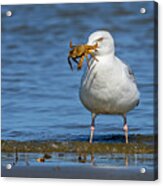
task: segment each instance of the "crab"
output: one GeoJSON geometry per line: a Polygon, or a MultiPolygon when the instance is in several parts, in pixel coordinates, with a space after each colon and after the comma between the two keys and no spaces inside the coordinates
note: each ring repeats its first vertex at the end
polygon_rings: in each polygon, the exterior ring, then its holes
{"type": "Polygon", "coordinates": [[[68,57],[68,62],[70,66],[70,69],[73,70],[72,64],[70,59],[71,59],[76,63],[77,63],[78,70],[80,70],[82,67],[84,59],[86,58],[88,67],[89,69],[90,67],[89,61],[90,61],[88,57],[89,55],[94,59],[97,61],[97,60],[94,55],[93,52],[94,50],[95,52],[98,46],[97,42],[95,45],[80,44],[82,45],[72,45],[72,41],[70,41],[70,48],[73,50],[70,50],[68,57]],[[80,58],[79,61],[76,59],[80,58]]]}

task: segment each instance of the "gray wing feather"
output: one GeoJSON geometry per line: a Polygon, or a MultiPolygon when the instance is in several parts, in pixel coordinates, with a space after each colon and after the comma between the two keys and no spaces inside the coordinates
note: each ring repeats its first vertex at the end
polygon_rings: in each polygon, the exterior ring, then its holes
{"type": "Polygon", "coordinates": [[[126,66],[127,74],[130,80],[132,80],[136,85],[136,79],[134,73],[130,67],[131,66],[129,66],[125,64],[126,66]]]}
{"type": "MultiPolygon", "coordinates": [[[[137,85],[136,79],[134,73],[130,67],[131,66],[129,66],[125,64],[126,66],[127,72],[127,76],[128,74],[129,79],[137,85]]],[[[137,107],[139,105],[140,101],[140,99],[138,99],[136,105],[137,107]]]]}

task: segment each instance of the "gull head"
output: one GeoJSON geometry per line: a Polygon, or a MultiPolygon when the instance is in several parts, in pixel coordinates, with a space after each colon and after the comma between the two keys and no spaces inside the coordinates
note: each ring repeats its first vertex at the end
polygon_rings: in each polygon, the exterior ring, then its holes
{"type": "Polygon", "coordinates": [[[91,45],[93,45],[97,43],[98,45],[98,47],[94,53],[94,54],[98,56],[103,55],[115,54],[114,53],[114,42],[113,38],[109,32],[102,30],[98,31],[97,31],[91,34],[88,39],[88,43],[86,44],[91,45]]]}

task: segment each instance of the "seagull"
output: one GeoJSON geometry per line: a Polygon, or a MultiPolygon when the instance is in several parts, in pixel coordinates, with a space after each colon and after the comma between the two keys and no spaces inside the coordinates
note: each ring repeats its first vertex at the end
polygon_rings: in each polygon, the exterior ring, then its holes
{"type": "Polygon", "coordinates": [[[126,114],[135,107],[139,105],[140,94],[137,85],[135,77],[131,68],[122,61],[122,60],[115,56],[115,49],[114,42],[113,38],[109,32],[102,30],[93,33],[89,36],[87,45],[91,45],[98,44],[98,48],[94,52],[94,58],[90,58],[90,64],[89,68],[87,67],[82,77],[81,82],[79,93],[81,102],[85,107],[87,109],[92,113],[92,119],[90,131],[90,138],[89,142],[92,144],[95,127],[95,120],[96,116],[101,114],[116,115],[121,115],[123,118],[123,128],[125,135],[125,139],[126,145],[128,142],[128,129],[127,118],[126,114]]]}

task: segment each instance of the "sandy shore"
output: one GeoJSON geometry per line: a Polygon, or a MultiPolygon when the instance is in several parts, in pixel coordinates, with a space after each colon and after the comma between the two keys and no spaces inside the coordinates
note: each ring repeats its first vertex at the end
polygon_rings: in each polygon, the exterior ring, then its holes
{"type": "Polygon", "coordinates": [[[132,168],[117,168],[111,167],[106,168],[90,166],[46,166],[42,167],[38,166],[30,166],[26,167],[22,166],[16,166],[18,167],[14,167],[10,170],[8,170],[4,167],[2,167],[2,176],[5,177],[19,177],[40,178],[54,178],[75,179],[91,179],[112,180],[137,180],[152,181],[156,179],[158,178],[156,176],[155,178],[154,170],[152,169],[148,169],[146,173],[140,173],[140,169],[132,168]]]}
{"type": "Polygon", "coordinates": [[[90,144],[86,141],[85,142],[75,141],[65,142],[45,141],[29,141],[23,142],[7,140],[2,140],[1,143],[1,148],[2,152],[17,152],[15,151],[22,152],[70,152],[74,152],[81,153],[79,152],[94,153],[108,153],[106,152],[113,153],[123,153],[132,154],[139,153],[137,154],[150,153],[155,153],[156,151],[156,147],[157,145],[153,143],[154,141],[154,137],[152,136],[144,136],[138,135],[140,136],[133,137],[133,143],[132,141],[128,144],[127,144],[120,142],[117,143],[101,142],[90,144]]]}

